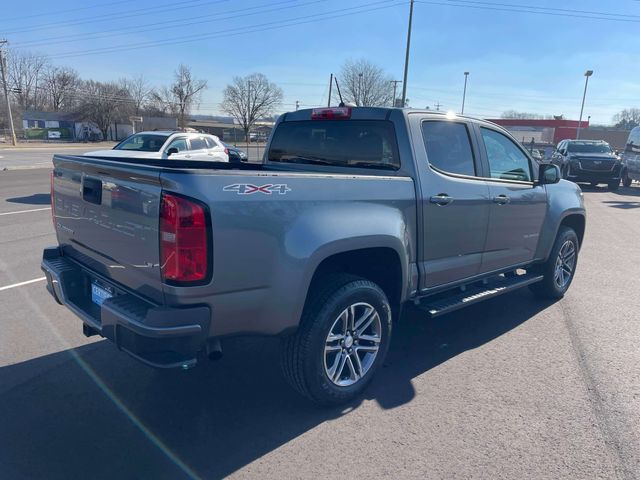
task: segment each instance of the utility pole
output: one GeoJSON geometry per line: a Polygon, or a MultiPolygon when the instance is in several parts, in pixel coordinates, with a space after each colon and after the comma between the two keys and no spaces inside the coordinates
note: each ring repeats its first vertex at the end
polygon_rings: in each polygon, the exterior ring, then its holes
{"type": "Polygon", "coordinates": [[[436,107],[436,111],[440,111],[439,110],[442,105],[443,104],[441,104],[438,102],[437,101],[435,105],[436,107]]]}
{"type": "Polygon", "coordinates": [[[463,93],[462,106],[461,113],[463,116],[464,112],[465,102],[466,97],[467,81],[467,80],[469,73],[467,70],[465,73],[464,71],[464,76],[465,76],[463,93]]]}
{"type": "Polygon", "coordinates": [[[333,73],[330,74],[329,90],[327,107],[331,107],[332,86],[333,84],[333,73]]]}
{"type": "Polygon", "coordinates": [[[593,75],[593,70],[588,70],[584,73],[585,79],[585,85],[584,90],[581,107],[579,120],[577,129],[576,138],[577,139],[581,138],[580,137],[580,133],[583,113],[586,95],[589,77],[593,75]]]}
{"type": "Polygon", "coordinates": [[[358,98],[356,102],[357,107],[358,106],[362,106],[363,102],[362,101],[362,85],[363,73],[359,73],[358,76],[358,98]]]}
{"type": "Polygon", "coordinates": [[[413,10],[414,4],[414,0],[410,0],[410,7],[408,28],[407,35],[407,39],[405,60],[403,80],[402,101],[401,107],[406,107],[406,97],[407,81],[409,61],[410,51],[410,46],[412,23],[413,10]]]}
{"type": "Polygon", "coordinates": [[[295,105],[295,110],[297,111],[299,108],[299,102],[300,101],[296,100],[295,105]]]}
{"type": "Polygon", "coordinates": [[[398,106],[397,103],[396,95],[397,85],[398,83],[402,83],[402,81],[398,80],[393,80],[389,81],[393,84],[393,100],[392,105],[393,107],[397,107],[398,106]]]}
{"type": "Polygon", "coordinates": [[[7,44],[7,40],[0,40],[0,70],[2,83],[7,106],[7,112],[9,120],[11,135],[12,143],[13,147],[17,145],[16,137],[12,115],[11,108],[10,99],[9,97],[5,70],[6,68],[3,46],[7,44]]]}

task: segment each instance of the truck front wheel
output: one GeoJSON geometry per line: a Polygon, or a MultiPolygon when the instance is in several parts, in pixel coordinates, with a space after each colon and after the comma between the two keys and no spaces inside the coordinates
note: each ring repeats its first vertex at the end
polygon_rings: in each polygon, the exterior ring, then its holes
{"type": "Polygon", "coordinates": [[[288,381],[298,392],[319,404],[334,405],[346,402],[360,395],[384,360],[389,346],[392,324],[391,310],[387,297],[380,287],[371,281],[349,275],[331,275],[313,283],[320,286],[309,294],[298,332],[284,339],[282,353],[283,370],[288,381]]]}
{"type": "Polygon", "coordinates": [[[579,245],[578,238],[574,230],[566,226],[561,226],[549,257],[545,263],[540,265],[533,270],[543,275],[543,280],[533,284],[528,288],[538,297],[552,299],[559,299],[563,297],[572,282],[577,264],[579,245]]]}

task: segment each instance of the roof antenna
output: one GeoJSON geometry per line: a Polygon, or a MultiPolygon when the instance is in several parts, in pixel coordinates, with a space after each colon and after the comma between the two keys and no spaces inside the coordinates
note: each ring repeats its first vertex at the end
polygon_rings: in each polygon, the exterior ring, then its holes
{"type": "Polygon", "coordinates": [[[334,76],[334,81],[335,79],[336,86],[340,100],[340,102],[339,107],[343,107],[345,106],[341,93],[338,82],[337,76],[334,76]]]}

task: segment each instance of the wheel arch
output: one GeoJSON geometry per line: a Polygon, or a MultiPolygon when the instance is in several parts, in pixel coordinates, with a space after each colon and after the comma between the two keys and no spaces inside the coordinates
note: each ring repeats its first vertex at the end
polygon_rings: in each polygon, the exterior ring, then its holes
{"type": "Polygon", "coordinates": [[[586,220],[584,215],[576,213],[565,216],[560,222],[560,226],[566,226],[574,230],[578,238],[579,247],[581,247],[583,242],[585,232],[586,224],[586,220]]]}
{"type": "Polygon", "coordinates": [[[377,284],[385,293],[394,311],[401,304],[406,288],[405,276],[400,254],[392,247],[369,247],[335,253],[323,259],[316,268],[311,278],[305,297],[305,305],[318,282],[327,275],[341,273],[345,273],[364,278],[377,284]]]}

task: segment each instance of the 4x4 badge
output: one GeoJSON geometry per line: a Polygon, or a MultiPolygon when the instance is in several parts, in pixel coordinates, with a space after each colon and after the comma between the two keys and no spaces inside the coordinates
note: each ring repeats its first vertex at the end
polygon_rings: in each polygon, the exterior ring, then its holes
{"type": "Polygon", "coordinates": [[[258,186],[251,184],[233,184],[224,186],[223,191],[233,191],[240,195],[248,195],[256,193],[260,193],[268,195],[271,195],[272,193],[285,194],[291,190],[287,184],[269,184],[258,186]]]}

